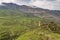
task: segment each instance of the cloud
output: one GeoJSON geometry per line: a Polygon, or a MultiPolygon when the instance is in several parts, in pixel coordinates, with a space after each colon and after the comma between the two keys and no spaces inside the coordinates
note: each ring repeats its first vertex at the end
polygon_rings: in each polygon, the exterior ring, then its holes
{"type": "Polygon", "coordinates": [[[41,8],[47,9],[54,10],[60,10],[60,0],[36,0],[30,3],[33,5],[41,8]]]}
{"type": "Polygon", "coordinates": [[[30,1],[31,0],[15,0],[16,2],[14,3],[21,5],[26,5],[27,4],[28,5],[30,1]]]}
{"type": "Polygon", "coordinates": [[[0,0],[0,3],[5,2],[15,2],[15,0],[0,0]]]}
{"type": "Polygon", "coordinates": [[[31,5],[35,6],[46,9],[55,10],[60,10],[60,0],[15,0],[15,3],[20,4],[24,5],[23,4],[27,5],[31,5]]]}

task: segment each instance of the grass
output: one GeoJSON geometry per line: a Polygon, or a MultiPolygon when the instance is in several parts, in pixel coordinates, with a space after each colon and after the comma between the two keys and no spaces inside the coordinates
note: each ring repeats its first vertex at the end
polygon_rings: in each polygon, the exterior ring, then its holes
{"type": "Polygon", "coordinates": [[[44,31],[44,32],[38,29],[37,29],[30,31],[24,34],[19,36],[16,40],[47,40],[47,36],[49,40],[60,40],[60,34],[51,33],[47,31],[44,31]]]}

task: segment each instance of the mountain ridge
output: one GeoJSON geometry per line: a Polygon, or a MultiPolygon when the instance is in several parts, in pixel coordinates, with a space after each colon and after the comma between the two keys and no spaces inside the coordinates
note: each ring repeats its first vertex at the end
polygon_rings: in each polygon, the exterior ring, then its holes
{"type": "Polygon", "coordinates": [[[45,18],[46,16],[46,20],[48,18],[53,18],[57,20],[60,20],[60,11],[58,10],[50,10],[41,8],[28,6],[26,5],[19,5],[12,3],[1,3],[5,6],[0,6],[0,9],[8,9],[21,11],[25,13],[35,14],[34,15],[34,16],[41,17],[41,18],[45,18]]]}

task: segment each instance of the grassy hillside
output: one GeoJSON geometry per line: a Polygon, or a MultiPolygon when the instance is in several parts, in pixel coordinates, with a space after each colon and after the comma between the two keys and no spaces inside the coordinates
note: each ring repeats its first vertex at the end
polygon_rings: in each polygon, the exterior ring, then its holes
{"type": "Polygon", "coordinates": [[[44,23],[45,24],[41,23],[42,25],[41,26],[37,26],[37,28],[23,34],[19,36],[16,40],[60,40],[60,26],[56,25],[58,24],[52,23],[53,24],[49,23],[46,24],[44,23]]]}
{"type": "Polygon", "coordinates": [[[0,40],[60,40],[60,30],[59,29],[60,28],[59,25],[55,23],[56,25],[53,25],[51,24],[51,25],[47,25],[50,24],[50,21],[47,21],[45,19],[42,19],[35,16],[33,14],[30,14],[30,13],[24,13],[16,10],[5,9],[5,10],[2,9],[0,10],[0,40]],[[41,26],[39,26],[39,22],[41,22],[41,24],[42,24],[41,26]],[[44,25],[42,26],[42,25],[44,25]],[[58,28],[56,29],[56,28],[58,28]],[[49,29],[51,29],[49,30],[49,29]],[[47,27],[48,27],[48,28],[47,27]],[[57,30],[58,29],[58,30],[57,30]],[[51,30],[51,31],[50,31],[51,30]]]}
{"type": "Polygon", "coordinates": [[[36,29],[31,31],[30,31],[24,34],[17,38],[19,39],[16,40],[60,40],[60,34],[53,33],[48,31],[44,31],[44,32],[38,29],[36,29]]]}
{"type": "Polygon", "coordinates": [[[35,24],[38,22],[39,18],[35,17],[33,17],[29,14],[26,14],[25,12],[25,14],[21,12],[19,12],[15,10],[16,11],[10,10],[1,10],[0,13],[0,40],[10,40],[14,39],[20,35],[23,34],[28,31],[32,29],[31,28],[33,29],[37,27],[36,26],[35,24]],[[34,26],[36,27],[31,27],[34,26]],[[15,16],[15,14],[16,14],[16,15],[15,16]],[[28,16],[28,17],[27,18],[27,16],[28,16]]]}

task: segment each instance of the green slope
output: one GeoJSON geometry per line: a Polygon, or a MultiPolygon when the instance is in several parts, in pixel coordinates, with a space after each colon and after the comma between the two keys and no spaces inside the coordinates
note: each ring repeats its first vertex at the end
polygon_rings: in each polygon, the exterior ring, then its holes
{"type": "Polygon", "coordinates": [[[56,34],[51,32],[46,31],[42,31],[38,29],[37,29],[30,31],[22,35],[15,40],[60,40],[60,34],[56,34]]]}
{"type": "MultiPolygon", "coordinates": [[[[49,39],[53,40],[51,39],[56,40],[60,40],[60,34],[57,33],[60,33],[60,32],[56,33],[52,32],[54,31],[50,32],[46,30],[44,30],[45,28],[41,30],[40,31],[40,27],[37,25],[39,25],[39,21],[42,21],[42,23],[49,23],[50,21],[43,19],[41,19],[37,17],[32,14],[28,13],[26,13],[16,10],[5,9],[1,9],[0,12],[0,40],[44,40],[49,39]]],[[[53,27],[52,25],[51,29],[53,27]]],[[[44,26],[45,26],[45,25],[44,24],[44,26]]],[[[56,25],[56,27],[57,27],[57,26],[56,25]]],[[[59,29],[59,31],[60,31],[60,30],[59,29]]]]}
{"type": "Polygon", "coordinates": [[[15,10],[11,10],[3,9],[5,10],[1,9],[0,12],[0,40],[9,40],[16,39],[18,36],[23,34],[26,33],[26,32],[36,28],[37,25],[35,24],[39,22],[37,21],[41,19],[38,18],[31,15],[33,14],[29,14],[25,13],[15,10]],[[33,26],[35,27],[32,27],[33,26]],[[11,36],[10,37],[10,35],[11,35],[11,36]]]}

